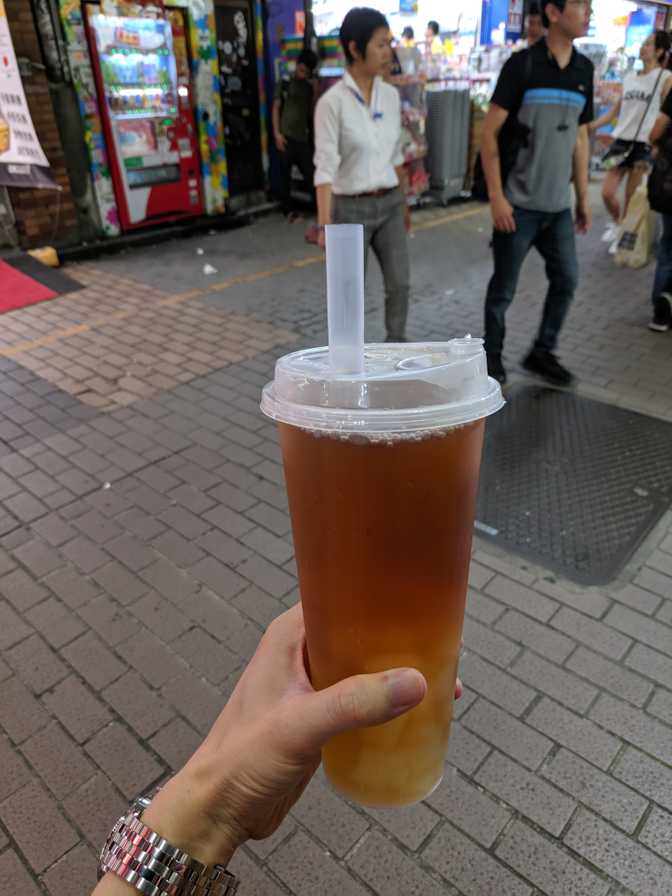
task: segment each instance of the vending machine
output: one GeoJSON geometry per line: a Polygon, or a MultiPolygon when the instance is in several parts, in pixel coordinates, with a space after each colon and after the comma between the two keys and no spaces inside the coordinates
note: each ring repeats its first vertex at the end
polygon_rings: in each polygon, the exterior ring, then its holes
{"type": "Polygon", "coordinates": [[[108,147],[121,227],[125,231],[203,213],[204,209],[197,140],[189,82],[178,69],[173,42],[173,27],[169,18],[129,17],[104,15],[98,5],[86,4],[86,21],[106,139],[108,147]]]}

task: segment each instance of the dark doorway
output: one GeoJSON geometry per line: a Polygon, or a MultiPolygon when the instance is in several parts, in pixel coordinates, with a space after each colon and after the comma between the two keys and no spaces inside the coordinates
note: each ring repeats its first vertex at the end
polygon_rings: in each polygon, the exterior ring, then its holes
{"type": "Polygon", "coordinates": [[[230,194],[234,196],[264,189],[264,175],[262,162],[258,65],[255,43],[255,24],[252,0],[216,0],[215,9],[218,55],[220,71],[220,83],[230,194]]]}

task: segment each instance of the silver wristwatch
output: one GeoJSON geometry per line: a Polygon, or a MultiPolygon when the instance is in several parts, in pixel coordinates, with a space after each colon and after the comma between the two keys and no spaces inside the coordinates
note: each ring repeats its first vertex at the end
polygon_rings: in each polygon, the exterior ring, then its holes
{"type": "Polygon", "coordinates": [[[118,820],[109,836],[100,856],[99,878],[110,871],[147,896],[234,896],[238,889],[238,880],[221,865],[207,866],[190,857],[186,852],[169,844],[166,840],[146,826],[141,819],[142,813],[150,804],[151,798],[141,797],[134,802],[127,813],[118,820]]]}

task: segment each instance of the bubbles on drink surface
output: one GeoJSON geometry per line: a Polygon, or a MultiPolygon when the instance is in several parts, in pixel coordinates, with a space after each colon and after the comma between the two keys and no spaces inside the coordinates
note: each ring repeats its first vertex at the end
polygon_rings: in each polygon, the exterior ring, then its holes
{"type": "Polygon", "coordinates": [[[344,432],[329,430],[307,430],[301,430],[315,439],[329,439],[354,445],[385,445],[392,447],[401,443],[408,444],[425,442],[431,439],[442,439],[474,424],[462,424],[453,427],[391,433],[390,432],[380,433],[373,432],[363,433],[344,432]]]}

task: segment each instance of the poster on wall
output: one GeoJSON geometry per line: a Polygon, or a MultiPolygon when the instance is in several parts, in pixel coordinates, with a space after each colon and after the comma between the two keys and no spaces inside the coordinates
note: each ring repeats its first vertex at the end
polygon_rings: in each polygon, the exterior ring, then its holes
{"type": "Polygon", "coordinates": [[[48,161],[40,145],[30,114],[15,54],[4,4],[4,0],[0,0],[0,186],[60,188],[51,177],[48,161]]]}
{"type": "Polygon", "coordinates": [[[516,40],[521,37],[523,29],[523,19],[524,5],[523,0],[509,0],[506,31],[506,36],[508,40],[516,40]]]}

